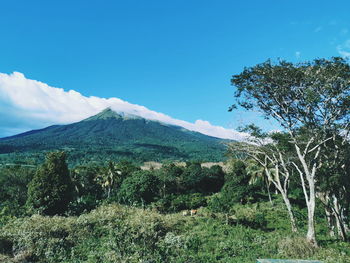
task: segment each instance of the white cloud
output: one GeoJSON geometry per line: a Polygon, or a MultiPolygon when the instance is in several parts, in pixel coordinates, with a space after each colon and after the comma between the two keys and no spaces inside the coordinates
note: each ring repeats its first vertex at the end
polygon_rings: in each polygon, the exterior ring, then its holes
{"type": "Polygon", "coordinates": [[[208,121],[198,120],[194,123],[176,119],[164,114],[150,110],[146,107],[124,101],[118,98],[101,98],[93,96],[87,97],[73,90],[65,91],[63,89],[51,87],[43,82],[28,79],[21,73],[15,72],[11,74],[0,73],[0,136],[12,135],[16,132],[39,128],[54,124],[65,124],[79,121],[90,116],[94,115],[108,107],[118,112],[123,112],[140,116],[147,119],[160,121],[166,123],[180,126],[193,131],[220,138],[240,140],[244,139],[246,135],[238,132],[234,130],[212,125],[208,121]]]}
{"type": "Polygon", "coordinates": [[[301,52],[300,51],[296,51],[295,54],[295,56],[298,60],[300,58],[301,54],[301,52]]]}
{"type": "Polygon", "coordinates": [[[346,41],[342,44],[337,46],[337,50],[339,54],[343,57],[348,58],[350,58],[350,39],[346,41]]]}

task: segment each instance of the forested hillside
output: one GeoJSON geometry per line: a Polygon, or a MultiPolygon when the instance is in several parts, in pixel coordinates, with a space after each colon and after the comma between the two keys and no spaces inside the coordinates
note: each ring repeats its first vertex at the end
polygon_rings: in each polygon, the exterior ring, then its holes
{"type": "Polygon", "coordinates": [[[55,125],[43,129],[31,131],[10,137],[0,139],[0,159],[4,163],[13,160],[22,160],[29,159],[42,151],[63,150],[69,152],[69,160],[70,164],[74,164],[92,162],[98,162],[102,163],[108,160],[121,160],[126,159],[139,161],[140,163],[145,161],[180,160],[223,161],[226,147],[223,140],[187,130],[181,127],[166,124],[155,121],[147,120],[137,116],[115,113],[111,109],[107,109],[96,115],[76,123],[65,125],[55,125]]]}

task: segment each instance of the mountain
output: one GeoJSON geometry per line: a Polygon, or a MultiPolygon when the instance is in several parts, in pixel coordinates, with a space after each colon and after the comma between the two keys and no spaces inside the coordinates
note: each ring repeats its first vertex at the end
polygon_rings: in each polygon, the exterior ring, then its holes
{"type": "Polygon", "coordinates": [[[70,160],[75,163],[87,162],[93,161],[102,162],[109,159],[117,160],[124,159],[129,159],[138,161],[185,160],[221,161],[226,148],[223,140],[187,130],[181,127],[145,119],[138,116],[122,113],[117,113],[108,108],[98,114],[76,123],[65,125],[55,125],[42,129],[29,131],[24,133],[13,136],[0,139],[0,155],[17,153],[20,154],[38,153],[43,151],[62,150],[69,152],[70,160]]]}

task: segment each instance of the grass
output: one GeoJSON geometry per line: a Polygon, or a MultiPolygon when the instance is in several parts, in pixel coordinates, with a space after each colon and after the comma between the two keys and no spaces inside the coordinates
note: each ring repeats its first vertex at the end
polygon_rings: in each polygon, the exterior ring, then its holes
{"type": "Polygon", "coordinates": [[[198,216],[184,216],[180,213],[162,215],[157,212],[114,204],[102,206],[95,210],[77,217],[46,217],[35,215],[31,217],[16,219],[0,229],[0,262],[35,262],[46,263],[61,262],[65,263],[124,262],[131,263],[135,262],[152,263],[164,262],[185,263],[208,263],[218,262],[227,263],[256,262],[256,258],[283,258],[316,259],[331,263],[337,262],[341,263],[350,262],[350,244],[331,239],[326,236],[324,220],[320,218],[318,224],[318,230],[319,248],[312,248],[304,239],[304,229],[297,235],[290,232],[288,219],[280,202],[271,207],[268,203],[264,203],[259,206],[241,207],[251,213],[255,210],[264,214],[267,221],[266,227],[261,229],[235,222],[228,221],[225,215],[212,213],[205,208],[200,209],[198,216]]]}

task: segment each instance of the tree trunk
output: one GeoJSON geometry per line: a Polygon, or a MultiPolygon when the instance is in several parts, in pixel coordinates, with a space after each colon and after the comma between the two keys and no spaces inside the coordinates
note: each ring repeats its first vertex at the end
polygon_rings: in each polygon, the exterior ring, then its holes
{"type": "Polygon", "coordinates": [[[273,180],[270,172],[268,168],[265,165],[265,171],[267,176],[270,181],[274,184],[276,191],[279,191],[282,196],[282,197],[287,208],[288,214],[290,218],[291,224],[292,232],[297,232],[296,222],[295,219],[292,209],[291,204],[288,197],[287,193],[287,189],[283,188],[280,181],[279,173],[279,169],[276,169],[276,173],[275,180],[273,180]]]}
{"type": "Polygon", "coordinates": [[[111,187],[109,185],[108,190],[107,197],[109,200],[111,192],[111,187]]]}
{"type": "Polygon", "coordinates": [[[347,240],[346,223],[343,219],[342,216],[342,209],[339,203],[337,198],[334,195],[333,197],[333,206],[336,222],[336,224],[338,232],[338,236],[341,240],[345,241],[347,240]]]}
{"type": "MultiPolygon", "coordinates": [[[[315,224],[314,217],[316,201],[315,184],[315,178],[317,167],[315,162],[311,169],[307,163],[305,157],[306,153],[302,154],[298,145],[296,143],[294,144],[300,163],[301,161],[303,172],[295,163],[295,166],[298,171],[300,175],[303,190],[307,207],[308,215],[308,228],[306,237],[307,241],[313,245],[313,246],[317,247],[316,235],[315,230],[315,224]],[[304,175],[305,173],[306,181],[304,175]]],[[[317,160],[320,152],[320,148],[318,148],[316,153],[313,160],[317,160]]]]}
{"type": "Polygon", "coordinates": [[[329,230],[329,234],[331,237],[335,237],[335,218],[333,212],[329,207],[325,207],[325,212],[327,220],[327,222],[329,230]]]}
{"type": "Polygon", "coordinates": [[[287,208],[287,209],[290,219],[292,230],[292,232],[296,232],[298,231],[297,228],[295,219],[290,202],[289,198],[283,193],[282,192],[282,196],[285,204],[287,208]]]}
{"type": "Polygon", "coordinates": [[[308,226],[307,235],[306,237],[309,243],[310,242],[313,246],[317,246],[316,236],[315,227],[314,217],[315,209],[315,188],[314,181],[311,177],[311,179],[307,181],[309,181],[309,195],[310,193],[309,200],[308,199],[306,203],[307,204],[308,216],[308,226]]]}
{"type": "Polygon", "coordinates": [[[270,191],[270,186],[267,178],[265,178],[265,181],[268,194],[270,204],[273,206],[273,204],[270,191]]]}
{"type": "Polygon", "coordinates": [[[317,246],[316,236],[315,232],[314,215],[314,208],[308,207],[308,229],[306,238],[308,242],[310,242],[312,245],[317,246]]]}

